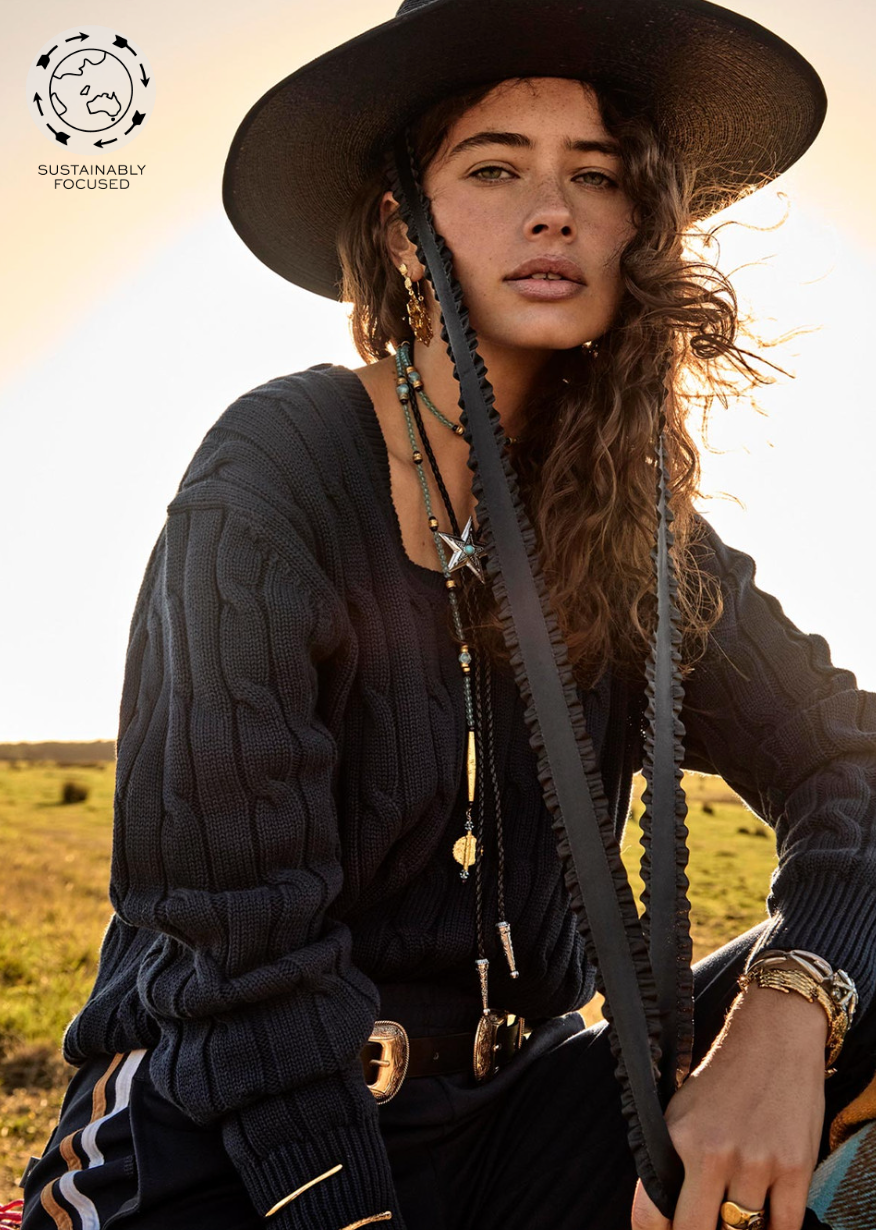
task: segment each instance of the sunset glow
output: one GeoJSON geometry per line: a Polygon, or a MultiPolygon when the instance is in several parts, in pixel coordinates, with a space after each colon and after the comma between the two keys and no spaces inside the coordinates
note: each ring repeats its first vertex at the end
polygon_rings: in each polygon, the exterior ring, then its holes
{"type": "MultiPolygon", "coordinates": [[[[393,2],[341,0],[319,9],[298,0],[253,0],[244,13],[232,0],[172,4],[167,0],[129,0],[123,21],[146,48],[158,82],[155,114],[122,154],[146,169],[126,192],[59,192],[37,167],[59,161],[58,152],[36,128],[24,104],[24,79],[35,48],[74,18],[63,0],[40,0],[9,9],[2,52],[4,285],[2,340],[2,574],[7,583],[0,639],[0,740],[114,738],[129,623],[146,560],[185,467],[208,427],[237,395],[273,377],[327,361],[360,365],[349,339],[345,309],[285,283],[258,262],[235,235],[221,207],[220,188],[225,154],[238,123],[261,93],[307,60],[393,14],[393,2]]],[[[761,0],[730,5],[784,36],[815,64],[826,85],[831,108],[822,135],[796,168],[731,211],[738,222],[721,232],[721,262],[766,336],[801,331],[767,356],[794,375],[761,392],[762,414],[746,403],[716,409],[703,464],[704,491],[737,495],[745,509],[722,497],[702,502],[702,510],[728,542],[755,555],[759,585],[775,594],[798,627],[827,637],[835,663],[855,671],[860,686],[876,690],[876,648],[872,633],[872,471],[876,434],[871,378],[876,241],[872,229],[874,160],[861,158],[861,142],[876,117],[870,50],[876,33],[876,9],[838,0],[828,24],[814,0],[761,0]]],[[[119,21],[120,5],[101,0],[91,9],[98,22],[119,21]]]]}

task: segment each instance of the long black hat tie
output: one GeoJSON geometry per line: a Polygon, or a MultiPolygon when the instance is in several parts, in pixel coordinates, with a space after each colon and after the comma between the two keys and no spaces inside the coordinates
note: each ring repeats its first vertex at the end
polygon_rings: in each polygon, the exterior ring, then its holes
{"type": "Polygon", "coordinates": [[[487,550],[486,569],[496,600],[515,680],[526,706],[524,713],[570,899],[589,960],[596,968],[632,1154],[647,1194],[664,1215],[671,1219],[685,1173],[664,1121],[664,1107],[689,1070],[693,1039],[693,979],[691,974],[685,807],[681,785],[682,736],[676,589],[670,554],[672,542],[662,412],[657,439],[657,538],[654,553],[659,610],[646,672],[648,729],[643,770],[648,784],[642,825],[645,916],[641,924],[608,809],[595,750],[585,726],[583,709],[537,554],[535,535],[521,500],[513,468],[504,453],[502,426],[447,246],[435,231],[408,130],[395,139],[386,163],[391,189],[443,311],[442,333],[460,390],[459,403],[476,498],[479,530],[487,550]]]}

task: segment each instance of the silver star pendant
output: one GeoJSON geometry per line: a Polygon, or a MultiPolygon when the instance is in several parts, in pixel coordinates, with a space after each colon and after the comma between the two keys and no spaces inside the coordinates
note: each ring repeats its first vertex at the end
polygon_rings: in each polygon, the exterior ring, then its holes
{"type": "Polygon", "coordinates": [[[473,536],[473,518],[469,517],[461,538],[438,531],[440,537],[454,552],[448,564],[448,568],[451,573],[466,564],[482,583],[486,583],[486,577],[484,573],[481,558],[486,552],[485,546],[473,536]]]}

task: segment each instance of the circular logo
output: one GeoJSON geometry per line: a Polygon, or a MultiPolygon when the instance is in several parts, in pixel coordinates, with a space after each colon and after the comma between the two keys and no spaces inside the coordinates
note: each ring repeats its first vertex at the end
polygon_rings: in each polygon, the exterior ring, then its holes
{"type": "Polygon", "coordinates": [[[47,42],[35,57],[27,76],[27,103],[34,120],[49,140],[70,150],[111,153],[133,140],[152,110],[155,89],[150,66],[139,45],[113,29],[101,26],[65,30],[47,42]]]}

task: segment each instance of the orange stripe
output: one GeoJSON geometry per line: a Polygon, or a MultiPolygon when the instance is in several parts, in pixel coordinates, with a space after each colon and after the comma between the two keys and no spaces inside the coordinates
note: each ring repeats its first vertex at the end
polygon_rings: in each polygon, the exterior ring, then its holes
{"type": "Polygon", "coordinates": [[[93,1095],[91,1122],[103,1116],[106,1111],[106,1089],[108,1081],[115,1070],[125,1057],[125,1053],[117,1053],[112,1059],[106,1071],[94,1088],[93,1095]]]}
{"type": "Polygon", "coordinates": [[[81,1160],[74,1150],[72,1142],[74,1137],[80,1129],[78,1129],[64,1138],[59,1147],[59,1151],[63,1159],[67,1164],[68,1171],[76,1170],[80,1170],[82,1166],[81,1160]]]}
{"type": "Polygon", "coordinates": [[[70,1216],[56,1201],[51,1190],[55,1181],[53,1180],[44,1187],[40,1197],[42,1206],[55,1223],[59,1230],[73,1230],[73,1225],[70,1216]]]}

